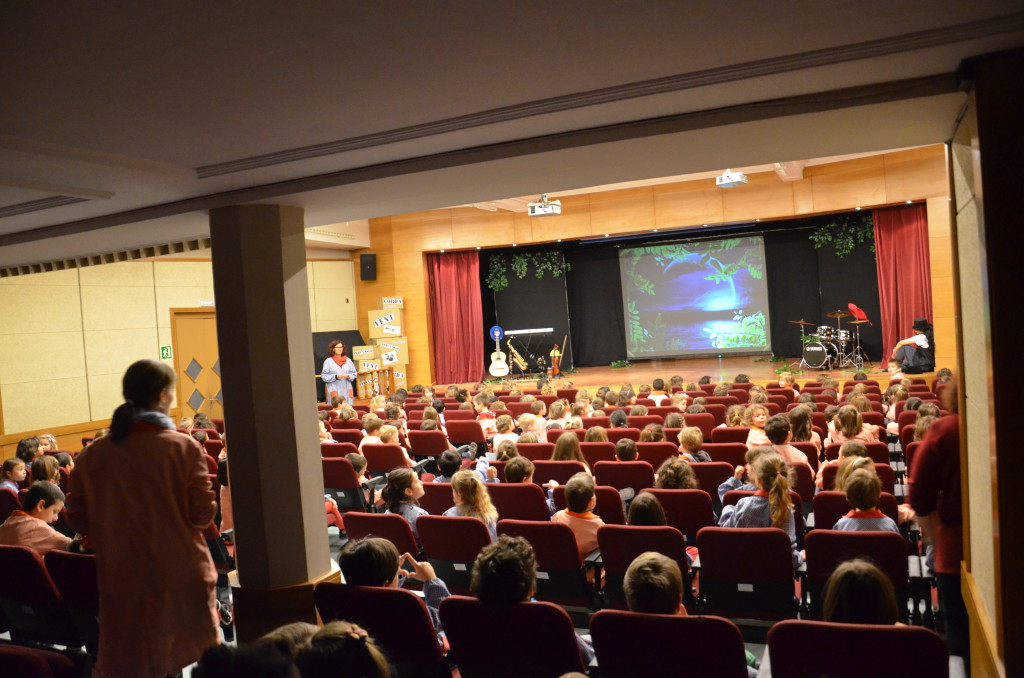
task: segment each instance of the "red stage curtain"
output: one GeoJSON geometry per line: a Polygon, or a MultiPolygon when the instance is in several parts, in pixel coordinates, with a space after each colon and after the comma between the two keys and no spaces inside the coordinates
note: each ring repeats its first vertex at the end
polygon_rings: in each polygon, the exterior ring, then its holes
{"type": "Polygon", "coordinates": [[[933,322],[928,231],[925,204],[912,205],[874,210],[873,216],[877,262],[877,271],[884,353],[884,359],[888,359],[895,344],[912,333],[911,327],[915,318],[921,317],[933,322]]]}
{"type": "Polygon", "coordinates": [[[483,360],[484,335],[479,274],[479,257],[476,251],[427,255],[436,383],[443,384],[480,381],[484,371],[483,360]]]}

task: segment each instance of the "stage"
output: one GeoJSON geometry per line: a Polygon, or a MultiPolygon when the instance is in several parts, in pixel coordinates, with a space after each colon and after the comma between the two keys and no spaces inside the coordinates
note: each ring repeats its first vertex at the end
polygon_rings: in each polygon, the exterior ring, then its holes
{"type": "MultiPolygon", "coordinates": [[[[786,365],[795,365],[800,359],[791,359],[784,362],[771,362],[769,354],[744,356],[676,358],[632,361],[629,367],[615,368],[608,366],[579,368],[571,374],[556,377],[550,380],[558,387],[569,381],[573,387],[594,390],[604,385],[618,390],[624,384],[632,384],[635,390],[640,384],[649,384],[656,376],[664,379],[667,387],[671,376],[678,375],[683,377],[684,384],[697,381],[704,375],[711,376],[712,382],[733,381],[738,374],[746,374],[752,382],[764,385],[778,383],[777,369],[786,365]]],[[[852,378],[855,372],[849,369],[826,371],[814,370],[804,367],[802,372],[793,367],[798,382],[815,381],[831,376],[842,382],[852,378]]],[[[888,375],[882,362],[864,365],[869,379],[878,380],[883,386],[888,384],[888,375]]],[[[536,379],[515,379],[519,388],[536,388],[536,379]]],[[[929,379],[934,376],[933,372],[915,376],[929,379]]],[[[459,386],[472,388],[475,383],[466,383],[459,386]]],[[[445,385],[437,385],[437,389],[443,390],[445,385]]]]}

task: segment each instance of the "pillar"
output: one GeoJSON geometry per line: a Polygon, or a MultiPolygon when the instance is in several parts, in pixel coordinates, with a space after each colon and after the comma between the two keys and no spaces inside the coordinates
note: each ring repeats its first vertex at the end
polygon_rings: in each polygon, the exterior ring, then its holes
{"type": "Polygon", "coordinates": [[[235,534],[237,576],[233,579],[236,628],[239,640],[247,641],[284,622],[316,620],[311,587],[319,580],[335,578],[328,550],[323,502],[323,481],[317,430],[315,386],[311,356],[311,333],[302,208],[274,205],[244,205],[213,209],[210,214],[214,286],[217,302],[217,324],[235,534]]]}

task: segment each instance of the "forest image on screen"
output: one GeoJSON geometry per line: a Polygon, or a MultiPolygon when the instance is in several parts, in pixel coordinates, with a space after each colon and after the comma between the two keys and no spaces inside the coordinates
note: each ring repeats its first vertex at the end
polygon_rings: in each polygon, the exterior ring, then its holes
{"type": "Polygon", "coordinates": [[[627,352],[629,358],[765,351],[770,350],[768,335],[768,309],[763,240],[759,235],[727,239],[690,241],[622,249],[620,256],[627,352]]]}

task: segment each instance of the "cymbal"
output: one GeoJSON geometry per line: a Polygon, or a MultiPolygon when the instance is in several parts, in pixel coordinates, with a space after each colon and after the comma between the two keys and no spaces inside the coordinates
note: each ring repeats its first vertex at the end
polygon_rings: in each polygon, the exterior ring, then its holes
{"type": "Polygon", "coordinates": [[[866,320],[860,320],[848,321],[848,324],[861,324],[868,323],[869,321],[865,319],[866,320]]]}
{"type": "Polygon", "coordinates": [[[852,315],[849,311],[837,310],[826,314],[826,316],[830,318],[837,319],[848,317],[852,315]]]}
{"type": "Polygon", "coordinates": [[[812,326],[815,324],[813,323],[802,320],[792,321],[793,320],[787,322],[789,322],[789,323],[808,326],[812,326]]]}

